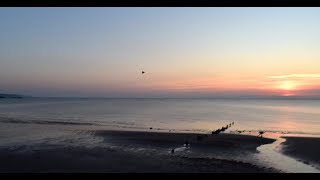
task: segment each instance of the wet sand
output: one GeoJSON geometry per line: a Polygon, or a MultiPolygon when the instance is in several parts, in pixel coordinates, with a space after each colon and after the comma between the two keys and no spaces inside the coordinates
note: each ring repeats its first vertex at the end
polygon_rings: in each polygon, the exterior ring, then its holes
{"type": "Polygon", "coordinates": [[[286,139],[286,141],[282,143],[283,147],[282,152],[285,154],[295,158],[302,162],[306,164],[310,164],[317,168],[318,169],[320,169],[320,138],[310,137],[282,137],[286,139]]]}
{"type": "Polygon", "coordinates": [[[137,154],[126,152],[109,150],[104,148],[95,148],[91,149],[85,148],[79,148],[55,147],[48,150],[40,150],[30,153],[12,152],[1,150],[0,155],[1,163],[0,168],[0,172],[50,172],[93,172],[116,173],[126,173],[135,172],[139,173],[156,172],[165,173],[169,172],[176,173],[206,172],[211,173],[223,173],[221,172],[234,173],[238,172],[241,173],[250,172],[254,173],[261,172],[274,172],[270,169],[260,168],[251,164],[219,159],[208,159],[194,158],[167,156],[154,156],[137,154]]]}
{"type": "Polygon", "coordinates": [[[188,173],[201,172],[218,173],[261,173],[278,172],[277,170],[270,168],[259,167],[255,165],[228,158],[220,158],[196,157],[184,152],[189,152],[197,153],[206,150],[212,152],[217,151],[223,151],[235,156],[242,153],[256,153],[256,149],[259,145],[274,142],[274,139],[261,138],[254,136],[228,134],[208,135],[208,138],[203,134],[179,133],[138,132],[121,131],[92,131],[88,133],[103,139],[100,145],[89,147],[58,144],[54,145],[50,144],[22,145],[18,148],[14,149],[6,147],[1,147],[0,152],[0,172],[96,172],[117,173],[136,172],[140,173],[149,172],[156,172],[165,173],[169,172],[178,173],[188,173]],[[188,147],[183,143],[188,142],[188,147]],[[176,149],[173,153],[169,150],[176,149]]]}
{"type": "Polygon", "coordinates": [[[186,142],[190,143],[190,147],[218,148],[232,149],[240,151],[255,151],[258,146],[265,144],[271,143],[275,141],[274,139],[257,137],[257,136],[244,135],[224,133],[212,135],[210,134],[179,133],[156,132],[120,131],[94,131],[93,133],[98,136],[104,137],[107,141],[112,142],[116,142],[130,144],[142,144],[146,145],[150,144],[154,145],[163,146],[173,147],[177,146],[177,147],[181,146],[186,142]]]}

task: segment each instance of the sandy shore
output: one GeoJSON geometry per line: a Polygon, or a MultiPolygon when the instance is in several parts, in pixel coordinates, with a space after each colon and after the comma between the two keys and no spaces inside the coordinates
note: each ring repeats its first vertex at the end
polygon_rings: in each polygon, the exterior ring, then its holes
{"type": "Polygon", "coordinates": [[[154,132],[148,132],[126,131],[94,131],[93,133],[98,136],[104,137],[107,142],[119,143],[130,144],[136,144],[149,145],[151,144],[155,146],[172,147],[172,148],[177,147],[183,146],[187,141],[192,148],[224,148],[225,150],[250,151],[255,151],[258,146],[265,144],[271,143],[275,141],[274,139],[262,138],[255,136],[244,135],[223,133],[214,135],[208,134],[181,133],[154,132]]]}
{"type": "Polygon", "coordinates": [[[295,158],[304,163],[313,165],[317,168],[320,169],[320,138],[308,137],[282,137],[286,139],[286,141],[282,143],[283,147],[282,152],[285,154],[295,158]]]}
{"type": "Polygon", "coordinates": [[[274,142],[274,139],[260,138],[252,136],[230,134],[208,135],[207,137],[203,134],[171,133],[143,132],[107,131],[92,131],[88,133],[103,139],[100,145],[92,147],[74,146],[66,144],[48,145],[49,144],[26,145],[22,146],[14,150],[7,147],[0,149],[0,172],[105,172],[109,173],[128,172],[175,172],[180,173],[203,172],[218,173],[225,172],[229,173],[246,172],[256,173],[261,172],[278,172],[271,168],[259,167],[255,165],[239,161],[232,158],[241,154],[247,154],[256,153],[256,149],[259,145],[274,142]],[[204,156],[194,156],[202,153],[205,154],[208,152],[220,152],[220,158],[204,156]],[[189,143],[188,148],[184,143],[189,143]],[[174,148],[174,152],[170,151],[174,148]]]}

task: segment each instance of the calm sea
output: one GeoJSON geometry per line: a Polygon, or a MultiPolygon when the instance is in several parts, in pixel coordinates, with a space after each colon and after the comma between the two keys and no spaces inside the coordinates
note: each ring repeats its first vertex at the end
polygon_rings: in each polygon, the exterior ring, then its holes
{"type": "Polygon", "coordinates": [[[141,99],[83,98],[26,98],[24,99],[0,99],[0,138],[1,142],[6,142],[18,140],[22,141],[39,138],[47,138],[57,136],[72,131],[91,129],[119,129],[142,130],[162,131],[181,132],[198,132],[209,133],[213,130],[234,122],[234,125],[225,132],[238,130],[257,131],[261,130],[270,132],[291,133],[320,135],[320,101],[316,100],[274,100],[217,99],[141,99]]]}

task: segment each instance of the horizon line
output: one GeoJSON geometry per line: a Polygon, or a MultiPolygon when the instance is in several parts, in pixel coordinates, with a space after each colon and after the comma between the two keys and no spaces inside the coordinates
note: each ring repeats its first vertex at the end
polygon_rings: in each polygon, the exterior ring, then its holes
{"type": "Polygon", "coordinates": [[[320,96],[220,96],[200,97],[135,97],[131,96],[127,97],[118,97],[98,96],[90,96],[92,97],[87,96],[83,96],[79,97],[75,96],[74,97],[70,96],[28,96],[24,98],[68,98],[91,99],[320,99],[320,96]]]}

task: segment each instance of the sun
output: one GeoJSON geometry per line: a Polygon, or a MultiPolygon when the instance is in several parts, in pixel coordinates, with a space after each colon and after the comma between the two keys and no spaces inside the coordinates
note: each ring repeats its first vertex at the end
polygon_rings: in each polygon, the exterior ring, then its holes
{"type": "Polygon", "coordinates": [[[298,84],[296,82],[292,81],[284,81],[280,82],[280,83],[278,87],[279,88],[283,90],[294,90],[296,89],[298,84]]]}

